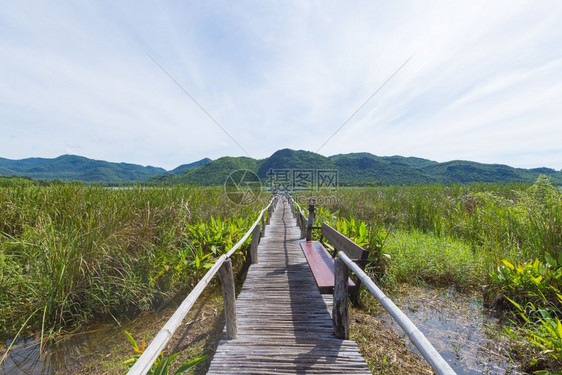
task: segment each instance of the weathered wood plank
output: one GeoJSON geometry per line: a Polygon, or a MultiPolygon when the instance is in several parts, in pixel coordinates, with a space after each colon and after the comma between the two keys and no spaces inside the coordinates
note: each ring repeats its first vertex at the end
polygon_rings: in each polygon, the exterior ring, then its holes
{"type": "Polygon", "coordinates": [[[332,317],[335,336],[341,339],[349,339],[349,325],[348,302],[348,285],[347,283],[349,270],[343,261],[339,257],[335,261],[335,285],[334,289],[333,312],[332,317]]]}
{"type": "Polygon", "coordinates": [[[335,247],[338,251],[342,251],[348,255],[351,259],[358,260],[362,260],[367,259],[368,251],[367,251],[337,231],[329,225],[323,222],[321,228],[321,233],[323,237],[335,247]]]}
{"type": "Polygon", "coordinates": [[[235,297],[235,287],[231,259],[227,259],[223,264],[218,273],[221,283],[225,314],[226,328],[226,338],[230,340],[237,338],[236,300],[235,297]]]}
{"type": "Polygon", "coordinates": [[[253,233],[252,234],[252,238],[250,248],[250,252],[251,264],[257,264],[259,259],[258,258],[258,245],[260,241],[260,226],[258,223],[254,229],[253,233]]]}
{"type": "Polygon", "coordinates": [[[335,338],[331,317],[333,305],[332,296],[320,294],[305,257],[299,245],[301,231],[286,201],[280,200],[270,216],[269,223],[263,230],[268,235],[261,238],[258,247],[259,263],[251,265],[236,303],[237,313],[237,338],[233,340],[221,340],[207,374],[293,374],[297,373],[318,374],[371,374],[355,342],[335,338]]]}
{"type": "MultiPolygon", "coordinates": [[[[317,241],[303,241],[305,240],[299,242],[301,248],[304,254],[316,282],[319,291],[323,294],[332,294],[334,291],[334,260],[324,247],[317,241]]],[[[355,283],[350,279],[348,281],[351,288],[355,288],[355,283]]]]}

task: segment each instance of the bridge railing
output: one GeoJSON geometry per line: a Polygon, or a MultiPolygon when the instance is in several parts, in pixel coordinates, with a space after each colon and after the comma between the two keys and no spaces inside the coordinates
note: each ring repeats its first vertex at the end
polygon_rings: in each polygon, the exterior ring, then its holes
{"type": "MultiPolygon", "coordinates": [[[[231,256],[252,236],[249,254],[253,265],[258,262],[257,247],[260,237],[260,223],[263,229],[266,211],[268,224],[279,197],[275,196],[264,209],[262,209],[254,223],[241,239],[226,253],[217,258],[212,266],[197,284],[166,323],[128,372],[127,375],[143,375],[150,371],[154,363],[185,317],[217,272],[220,279],[225,310],[226,330],[227,339],[235,339],[237,334],[236,323],[235,288],[232,267],[231,256]]],[[[264,228],[261,236],[265,234],[264,228]]]]}
{"type": "MultiPolygon", "coordinates": [[[[344,245],[349,238],[337,231],[333,235],[341,237],[342,241],[336,241],[340,244],[336,248],[338,256],[335,260],[335,278],[333,300],[333,310],[332,319],[336,338],[349,339],[348,291],[348,283],[349,269],[355,274],[366,288],[379,302],[404,331],[410,340],[438,375],[450,375],[456,373],[415,325],[393,302],[390,298],[386,296],[369,276],[351,259],[346,254],[344,245]]],[[[289,194],[288,203],[293,206],[291,210],[297,218],[297,222],[301,230],[301,237],[310,240],[310,233],[312,229],[319,228],[313,226],[314,216],[314,201],[309,201],[309,214],[307,220],[300,206],[289,194]]]]}

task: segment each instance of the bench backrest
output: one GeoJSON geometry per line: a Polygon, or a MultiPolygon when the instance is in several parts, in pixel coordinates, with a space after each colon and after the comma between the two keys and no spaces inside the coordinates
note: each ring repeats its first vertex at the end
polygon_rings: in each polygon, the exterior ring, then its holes
{"type": "Polygon", "coordinates": [[[343,251],[350,259],[357,260],[366,260],[368,257],[368,251],[364,249],[336,230],[326,223],[322,223],[321,232],[322,237],[323,237],[339,251],[343,251]]]}

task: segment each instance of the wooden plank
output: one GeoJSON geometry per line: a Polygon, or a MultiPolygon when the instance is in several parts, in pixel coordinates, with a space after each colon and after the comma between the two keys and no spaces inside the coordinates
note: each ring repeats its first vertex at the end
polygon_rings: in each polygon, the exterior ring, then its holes
{"type": "Polygon", "coordinates": [[[237,338],[233,340],[221,340],[207,374],[371,374],[354,341],[335,338],[331,317],[333,306],[333,296],[320,294],[310,268],[299,243],[301,232],[286,200],[281,197],[266,229],[267,235],[261,239],[258,246],[259,263],[250,266],[243,286],[236,302],[237,312],[237,338]]]}
{"type": "Polygon", "coordinates": [[[349,272],[347,267],[343,261],[338,257],[335,261],[335,280],[334,295],[332,319],[333,323],[335,336],[341,339],[349,339],[349,325],[348,302],[348,286],[347,282],[349,272]]]}
{"type": "Polygon", "coordinates": [[[258,262],[258,246],[260,239],[260,226],[258,223],[254,229],[252,234],[252,238],[250,248],[250,254],[251,264],[257,264],[258,262]]]}
{"type": "MultiPolygon", "coordinates": [[[[323,294],[332,294],[334,291],[334,279],[335,275],[334,270],[334,260],[325,248],[317,241],[303,241],[305,240],[299,242],[301,248],[306,258],[315,280],[319,291],[323,294]]],[[[355,288],[355,283],[350,279],[348,279],[349,285],[351,288],[355,288]]]]}
{"type": "Polygon", "coordinates": [[[223,264],[218,273],[221,283],[225,314],[226,328],[226,338],[230,340],[235,339],[237,335],[236,302],[235,297],[235,287],[231,259],[227,259],[223,264]]]}
{"type": "Polygon", "coordinates": [[[348,255],[351,259],[358,260],[362,260],[367,259],[368,255],[368,251],[367,251],[358,245],[342,234],[337,231],[332,227],[326,223],[322,223],[321,232],[322,236],[339,251],[342,251],[348,255]]]}
{"type": "Polygon", "coordinates": [[[299,217],[300,230],[301,230],[300,238],[305,238],[306,234],[307,219],[306,218],[302,213],[302,212],[299,211],[298,216],[299,214],[299,217]]]}

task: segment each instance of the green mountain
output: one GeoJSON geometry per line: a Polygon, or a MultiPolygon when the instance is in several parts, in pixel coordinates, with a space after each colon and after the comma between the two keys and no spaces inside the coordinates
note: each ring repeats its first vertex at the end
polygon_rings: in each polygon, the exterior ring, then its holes
{"type": "Polygon", "coordinates": [[[258,171],[261,161],[246,157],[223,157],[212,161],[211,161],[197,168],[188,170],[182,174],[176,175],[165,175],[157,176],[149,180],[150,183],[179,184],[212,185],[220,185],[224,183],[229,174],[236,170],[245,169],[258,171]]]}
{"type": "Polygon", "coordinates": [[[225,157],[209,162],[202,166],[174,176],[158,176],[149,181],[167,184],[180,183],[208,185],[221,185],[230,173],[238,169],[247,169],[256,173],[265,184],[273,170],[336,170],[338,174],[339,184],[350,186],[378,184],[402,184],[493,182],[503,183],[508,182],[534,182],[539,174],[549,175],[554,183],[562,184],[562,171],[546,168],[524,169],[495,164],[485,164],[467,161],[452,161],[443,163],[415,157],[391,156],[380,157],[367,153],[340,154],[327,157],[312,152],[284,149],[276,152],[266,159],[258,160],[245,157],[225,157]]]}
{"type": "Polygon", "coordinates": [[[13,160],[0,158],[0,176],[12,176],[48,180],[75,180],[87,182],[121,183],[138,182],[154,184],[222,185],[231,172],[241,169],[248,169],[257,174],[264,184],[269,184],[272,171],[288,170],[317,171],[337,171],[339,185],[350,186],[381,184],[401,184],[493,182],[534,182],[540,173],[550,176],[553,183],[562,185],[562,171],[546,168],[525,169],[496,164],[486,164],[459,160],[440,163],[431,160],[413,157],[393,156],[378,156],[367,153],[340,154],[327,157],[316,153],[298,150],[284,149],[274,152],[270,157],[259,160],[246,157],[224,157],[214,160],[206,158],[189,164],[183,164],[170,171],[160,168],[124,163],[114,163],[72,155],[64,155],[54,159],[36,158],[13,160]]]}
{"type": "Polygon", "coordinates": [[[446,183],[492,182],[534,182],[540,173],[550,176],[553,182],[560,184],[562,183],[562,171],[558,171],[548,168],[540,168],[530,169],[514,168],[506,165],[496,164],[485,164],[467,161],[450,161],[421,168],[421,171],[436,178],[437,182],[446,183]]]}
{"type": "Polygon", "coordinates": [[[212,161],[212,160],[208,158],[205,158],[198,161],[192,163],[186,164],[181,165],[170,171],[167,173],[174,175],[178,175],[183,173],[189,170],[197,168],[212,161]]]}
{"type": "Polygon", "coordinates": [[[52,180],[56,179],[61,180],[75,180],[89,182],[120,183],[125,182],[143,181],[149,178],[166,172],[166,169],[149,166],[144,167],[139,165],[127,163],[114,163],[105,161],[89,159],[84,157],[73,155],[63,155],[54,159],[44,158],[30,158],[19,160],[13,160],[0,158],[0,176],[10,176],[27,177],[35,179],[52,180]]]}

